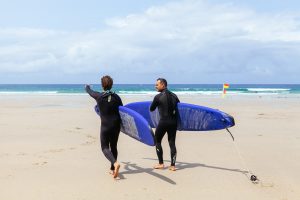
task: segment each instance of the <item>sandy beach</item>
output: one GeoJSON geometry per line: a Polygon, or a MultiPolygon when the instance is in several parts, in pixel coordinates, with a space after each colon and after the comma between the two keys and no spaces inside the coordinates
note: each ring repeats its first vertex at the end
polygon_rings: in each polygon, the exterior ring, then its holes
{"type": "MultiPolygon", "coordinates": [[[[299,98],[284,98],[251,96],[251,97],[228,96],[224,98],[199,95],[191,96],[178,96],[182,102],[192,103],[219,109],[234,116],[237,125],[230,129],[236,140],[233,142],[229,134],[224,130],[209,132],[177,132],[177,172],[172,172],[168,170],[153,170],[152,166],[158,161],[153,147],[144,145],[121,133],[118,144],[119,156],[118,160],[121,164],[120,175],[119,179],[115,180],[108,174],[109,163],[100,150],[99,139],[100,120],[93,110],[94,100],[85,95],[1,95],[0,100],[1,107],[0,116],[0,200],[81,200],[118,199],[139,200],[143,199],[156,200],[196,199],[225,200],[251,200],[255,199],[268,200],[300,200],[300,138],[299,131],[300,107],[299,98]],[[255,185],[244,175],[248,167],[261,181],[255,185]],[[244,165],[236,150],[236,144],[244,160],[244,165]]],[[[131,95],[133,96],[121,96],[124,104],[136,101],[152,100],[153,96],[131,95]]],[[[164,157],[167,167],[170,163],[169,148],[166,136],[163,141],[164,157]]]]}

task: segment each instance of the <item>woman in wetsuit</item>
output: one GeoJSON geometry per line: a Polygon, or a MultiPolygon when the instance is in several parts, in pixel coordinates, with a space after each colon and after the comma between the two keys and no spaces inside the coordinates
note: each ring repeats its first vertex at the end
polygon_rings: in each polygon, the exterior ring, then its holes
{"type": "Polygon", "coordinates": [[[101,80],[103,92],[97,92],[92,90],[88,84],[85,87],[86,92],[93,98],[96,100],[100,112],[101,124],[100,137],[101,147],[102,151],[106,158],[110,161],[111,165],[110,171],[115,179],[118,175],[120,165],[117,161],[118,152],[117,148],[117,144],[120,131],[120,125],[121,121],[119,113],[119,106],[123,105],[121,98],[115,93],[111,91],[113,83],[113,79],[109,76],[102,76],[101,80]]]}

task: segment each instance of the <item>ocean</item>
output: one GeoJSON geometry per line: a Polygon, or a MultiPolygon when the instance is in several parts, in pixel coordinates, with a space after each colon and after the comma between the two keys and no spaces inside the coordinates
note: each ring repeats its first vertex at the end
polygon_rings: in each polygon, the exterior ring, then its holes
{"type": "MultiPolygon", "coordinates": [[[[0,84],[0,95],[19,94],[29,94],[52,95],[85,95],[84,84],[0,84]]],[[[230,84],[230,85],[226,92],[227,95],[296,95],[300,95],[300,84],[230,84]]],[[[223,84],[171,84],[167,86],[169,89],[177,94],[192,95],[221,95],[223,91],[223,84]]],[[[154,84],[115,84],[112,90],[119,94],[130,95],[136,95],[155,94],[158,92],[155,91],[154,84]]],[[[92,87],[94,90],[101,91],[101,86],[98,84],[92,84],[92,87]]]]}

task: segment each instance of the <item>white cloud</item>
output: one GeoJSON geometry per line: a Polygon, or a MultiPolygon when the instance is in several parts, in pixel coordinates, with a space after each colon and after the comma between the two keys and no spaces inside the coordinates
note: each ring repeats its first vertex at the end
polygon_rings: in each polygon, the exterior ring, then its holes
{"type": "MultiPolygon", "coordinates": [[[[187,0],[150,8],[143,13],[131,14],[122,18],[113,18],[108,20],[106,29],[96,31],[74,32],[25,28],[0,29],[0,73],[47,72],[58,72],[67,74],[78,75],[85,73],[119,73],[118,77],[126,82],[147,81],[150,76],[161,75],[171,77],[178,82],[221,82],[224,76],[232,82],[275,80],[279,76],[300,73],[298,66],[300,59],[300,21],[298,15],[290,13],[264,14],[248,9],[226,4],[210,4],[203,1],[187,0]]],[[[287,77],[287,81],[292,80],[287,77]]]]}

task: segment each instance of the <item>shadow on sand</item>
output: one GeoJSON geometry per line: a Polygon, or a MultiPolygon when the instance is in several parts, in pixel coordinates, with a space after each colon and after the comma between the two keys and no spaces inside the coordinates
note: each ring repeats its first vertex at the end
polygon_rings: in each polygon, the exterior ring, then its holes
{"type": "MultiPolygon", "coordinates": [[[[161,179],[161,180],[171,184],[176,185],[176,182],[165,176],[155,172],[155,169],[151,168],[143,168],[138,166],[137,164],[128,162],[121,162],[125,165],[124,168],[125,171],[121,172],[120,171],[119,178],[121,179],[125,179],[124,175],[127,174],[131,174],[146,173],[153,176],[158,178],[161,179]]],[[[245,174],[248,172],[238,169],[233,169],[215,166],[208,165],[199,163],[177,162],[179,161],[176,162],[176,167],[177,171],[185,169],[200,167],[210,168],[213,169],[222,170],[240,173],[245,174]]],[[[149,158],[142,158],[145,159],[150,160],[157,161],[157,159],[149,158]]],[[[170,161],[165,161],[168,162],[170,161]]]]}
{"type": "Polygon", "coordinates": [[[121,162],[126,165],[125,166],[124,169],[127,171],[120,172],[119,175],[120,179],[125,179],[124,176],[124,174],[131,174],[146,173],[153,176],[158,178],[166,182],[171,184],[176,185],[176,182],[175,182],[169,178],[160,174],[155,172],[153,168],[144,168],[140,167],[136,164],[128,162],[121,162]]]}
{"type": "MultiPolygon", "coordinates": [[[[227,171],[236,172],[244,174],[248,173],[248,171],[237,169],[233,169],[221,167],[209,165],[198,163],[194,163],[182,162],[176,161],[176,169],[177,171],[190,168],[202,167],[214,169],[223,170],[227,171]]],[[[144,159],[157,161],[157,159],[149,158],[142,158],[144,159]]],[[[165,160],[163,161],[165,162],[169,162],[171,161],[165,160]]]]}

